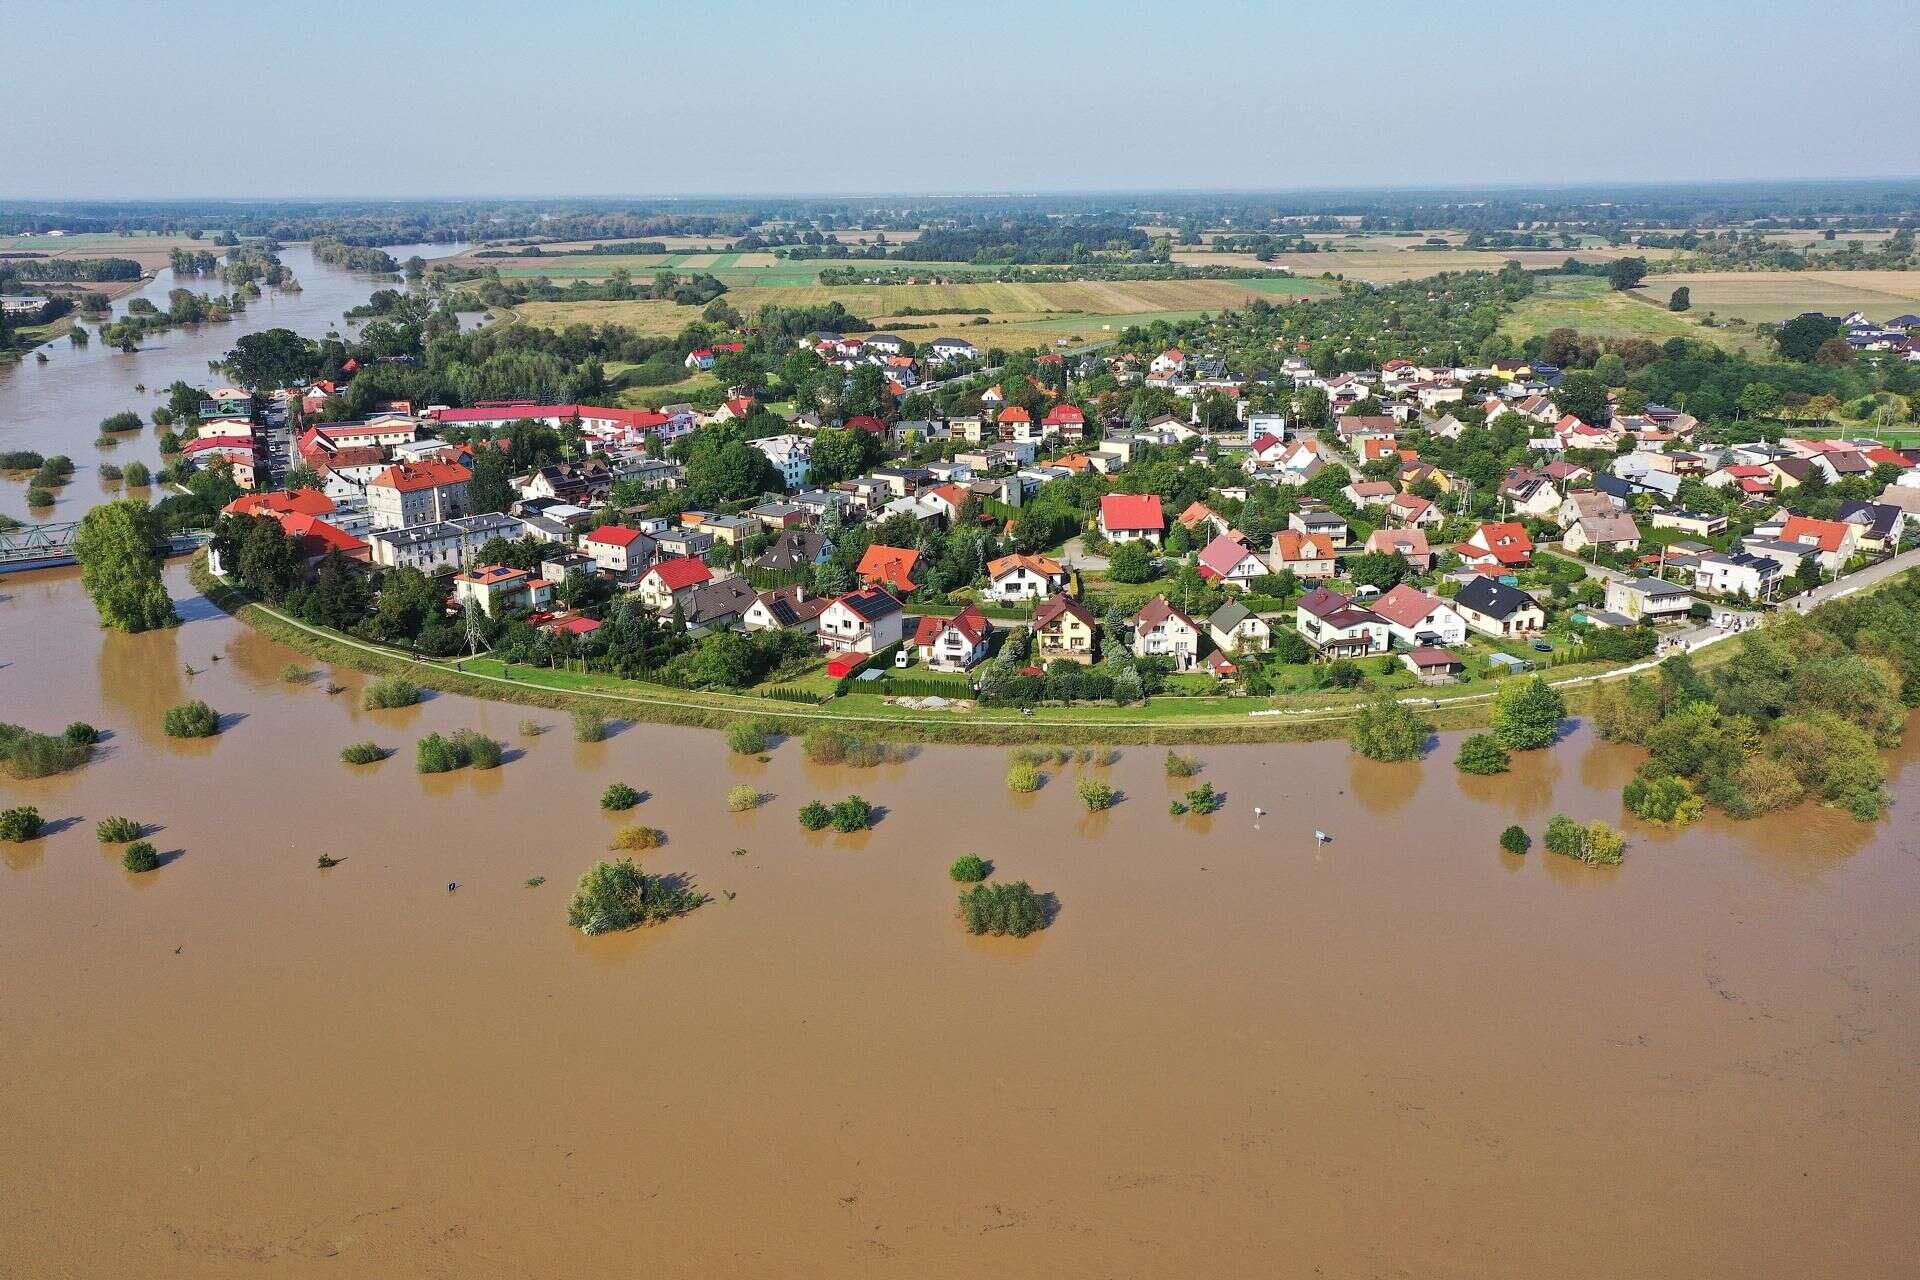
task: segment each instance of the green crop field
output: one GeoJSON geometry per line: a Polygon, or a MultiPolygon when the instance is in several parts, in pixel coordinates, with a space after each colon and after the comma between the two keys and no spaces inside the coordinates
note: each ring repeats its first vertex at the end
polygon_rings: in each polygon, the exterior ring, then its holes
{"type": "Polygon", "coordinates": [[[1643,337],[1657,342],[1678,336],[1710,341],[1730,350],[1756,352],[1765,344],[1748,330],[1703,326],[1696,317],[1705,314],[1695,293],[1695,310],[1679,314],[1666,310],[1667,287],[1655,300],[1650,289],[1634,295],[1613,291],[1605,279],[1587,276],[1547,276],[1538,278],[1534,294],[1513,307],[1500,329],[1519,341],[1565,327],[1596,337],[1643,337]]]}
{"type": "Polygon", "coordinates": [[[1879,322],[1906,312],[1920,312],[1920,271],[1867,270],[1863,271],[1777,271],[1680,273],[1648,277],[1638,292],[1663,302],[1675,286],[1688,286],[1695,314],[1711,311],[1724,318],[1738,318],[1757,323],[1778,323],[1810,309],[1840,315],[1856,310],[1879,322]]]}

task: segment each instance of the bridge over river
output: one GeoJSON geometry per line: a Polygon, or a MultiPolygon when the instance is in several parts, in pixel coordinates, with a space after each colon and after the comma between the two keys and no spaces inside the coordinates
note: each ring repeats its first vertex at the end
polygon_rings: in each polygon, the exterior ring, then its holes
{"type": "MultiPolygon", "coordinates": [[[[0,532],[0,575],[70,565],[77,562],[72,549],[72,541],[79,521],[53,524],[25,525],[0,532]]],[[[168,555],[188,554],[205,543],[212,534],[206,530],[190,530],[173,535],[169,540],[168,555]]]]}

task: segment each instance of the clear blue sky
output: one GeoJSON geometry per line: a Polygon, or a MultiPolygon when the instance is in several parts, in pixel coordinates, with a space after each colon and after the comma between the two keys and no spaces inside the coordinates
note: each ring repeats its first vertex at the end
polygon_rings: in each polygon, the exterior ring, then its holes
{"type": "Polygon", "coordinates": [[[1914,0],[1592,0],[1577,6],[1480,0],[1344,3],[896,3],[709,0],[672,6],[575,0],[427,4],[420,0],[347,0],[298,6],[267,0],[0,0],[0,197],[955,192],[1920,176],[1920,133],[1907,100],[1920,64],[1914,0]]]}

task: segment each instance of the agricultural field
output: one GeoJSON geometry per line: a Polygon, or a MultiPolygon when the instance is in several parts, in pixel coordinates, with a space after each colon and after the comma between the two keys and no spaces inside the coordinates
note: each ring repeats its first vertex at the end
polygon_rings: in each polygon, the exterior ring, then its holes
{"type": "Polygon", "coordinates": [[[1695,293],[1695,311],[1676,314],[1665,309],[1670,287],[1655,297],[1652,289],[1628,294],[1614,291],[1604,279],[1587,276],[1540,276],[1533,295],[1515,306],[1501,325],[1501,331],[1520,341],[1564,326],[1595,337],[1643,337],[1657,342],[1678,336],[1710,341],[1730,350],[1759,355],[1767,344],[1747,328],[1705,327],[1697,317],[1704,315],[1695,293]]]}
{"type": "MultiPolygon", "coordinates": [[[[176,248],[220,254],[226,251],[212,243],[211,237],[195,240],[182,235],[163,235],[140,232],[124,235],[113,233],[90,233],[53,237],[43,235],[25,236],[0,236],[0,251],[38,253],[49,259],[121,257],[137,261],[144,272],[150,274],[170,264],[172,250],[176,248]]],[[[92,286],[110,292],[126,292],[131,286],[125,283],[104,283],[92,286]]]]}
{"type": "MultiPolygon", "coordinates": [[[[1602,262],[1636,254],[1654,260],[1668,255],[1667,251],[1602,248],[1535,250],[1437,250],[1414,248],[1420,241],[1412,237],[1383,238],[1343,242],[1367,247],[1337,248],[1325,253],[1275,255],[1275,264],[1288,267],[1298,275],[1313,276],[1328,272],[1375,283],[1394,283],[1452,271],[1498,271],[1510,260],[1532,270],[1557,267],[1571,257],[1584,262],[1602,262]]],[[[1177,260],[1205,261],[1209,254],[1190,259],[1176,253],[1177,260]]]]}
{"type": "Polygon", "coordinates": [[[1887,271],[1704,272],[1649,276],[1636,293],[1664,304],[1674,287],[1685,285],[1690,289],[1693,313],[1712,312],[1720,318],[1739,318],[1755,323],[1777,323],[1812,309],[1839,316],[1857,310],[1880,322],[1898,314],[1920,311],[1920,272],[1887,271]]]}
{"type": "MultiPolygon", "coordinates": [[[[1182,320],[1243,306],[1257,296],[1273,300],[1325,294],[1325,282],[1277,276],[1251,281],[1092,281],[1032,284],[976,283],[933,285],[753,287],[734,289],[725,297],[747,316],[763,306],[820,305],[834,300],[883,327],[895,327],[918,342],[949,335],[963,337],[981,347],[1054,346],[1061,338],[1096,341],[1132,324],[1182,320]],[[973,323],[979,315],[987,319],[985,326],[973,323]],[[904,308],[921,314],[901,315],[904,308]]],[[[675,333],[699,313],[664,301],[589,302],[527,303],[516,310],[527,321],[556,328],[579,322],[622,324],[647,333],[675,333]]]]}

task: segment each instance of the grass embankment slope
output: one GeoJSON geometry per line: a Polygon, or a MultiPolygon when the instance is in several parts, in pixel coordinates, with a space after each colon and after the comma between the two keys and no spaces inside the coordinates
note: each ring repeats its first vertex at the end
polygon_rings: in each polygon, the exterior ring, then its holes
{"type": "MultiPolygon", "coordinates": [[[[789,733],[824,723],[891,740],[985,744],[1052,742],[1115,744],[1212,744],[1318,740],[1345,736],[1348,721],[1372,696],[1323,691],[1270,698],[1157,697],[1140,706],[1043,707],[1024,717],[1016,709],[980,708],[967,712],[931,712],[890,704],[879,694],[853,693],[816,708],[747,694],[690,691],[633,680],[502,664],[495,659],[428,660],[306,624],[251,600],[211,575],[202,552],[191,563],[191,580],[212,602],[254,628],[309,657],[379,674],[403,674],[420,685],[455,694],[562,710],[589,709],[637,721],[720,728],[741,719],[756,719],[789,733]]],[[[1485,726],[1498,682],[1481,681],[1454,693],[1440,688],[1420,712],[1439,730],[1485,726]]],[[[1589,663],[1551,671],[1573,711],[1582,710],[1593,681],[1625,675],[1641,665],[1613,670],[1589,663]]],[[[1722,643],[1698,653],[1695,664],[1709,668],[1731,656],[1735,646],[1722,643]]]]}

